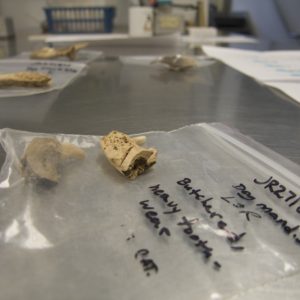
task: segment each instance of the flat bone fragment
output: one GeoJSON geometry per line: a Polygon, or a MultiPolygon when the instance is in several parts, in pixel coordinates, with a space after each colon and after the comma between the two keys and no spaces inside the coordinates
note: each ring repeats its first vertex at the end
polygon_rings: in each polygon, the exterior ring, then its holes
{"type": "Polygon", "coordinates": [[[88,44],[86,43],[80,43],[82,44],[77,44],[67,47],[61,48],[57,48],[45,47],[32,52],[30,57],[33,59],[51,59],[59,57],[63,57],[65,56],[71,60],[75,60],[77,52],[81,49],[86,48],[88,44]]]}
{"type": "Polygon", "coordinates": [[[50,187],[56,185],[59,181],[61,175],[61,171],[62,167],[64,161],[71,159],[79,160],[83,160],[85,156],[84,151],[77,147],[71,144],[64,144],[60,143],[57,139],[53,138],[34,138],[31,142],[27,147],[25,151],[24,155],[21,161],[22,169],[22,173],[25,178],[38,183],[50,187]]]}
{"type": "Polygon", "coordinates": [[[112,165],[121,173],[130,179],[135,179],[139,175],[143,173],[153,165],[156,164],[157,150],[153,148],[144,148],[140,146],[137,142],[144,142],[146,137],[138,138],[139,137],[132,138],[125,134],[121,132],[117,131],[113,131],[106,135],[100,140],[100,144],[107,158],[112,165]]]}
{"type": "Polygon", "coordinates": [[[185,56],[181,55],[177,54],[179,55],[168,56],[164,56],[153,62],[154,63],[160,63],[168,66],[170,70],[175,71],[183,71],[190,68],[197,66],[197,61],[193,58],[189,56],[185,56]]]}
{"type": "Polygon", "coordinates": [[[43,73],[27,71],[23,71],[25,72],[8,73],[4,74],[0,74],[0,87],[9,87],[13,86],[22,87],[44,87],[48,86],[52,78],[48,75],[43,73]]]}

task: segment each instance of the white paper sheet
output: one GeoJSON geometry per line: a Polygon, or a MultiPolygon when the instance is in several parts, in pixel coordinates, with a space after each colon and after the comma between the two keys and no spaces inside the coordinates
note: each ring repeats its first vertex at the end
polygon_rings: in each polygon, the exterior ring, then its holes
{"type": "Polygon", "coordinates": [[[203,51],[209,56],[220,60],[234,68],[250,76],[262,81],[285,80],[300,80],[300,51],[268,52],[264,52],[250,51],[218,47],[208,46],[203,46],[203,51]]]}
{"type": "Polygon", "coordinates": [[[209,46],[203,46],[203,51],[209,56],[220,60],[228,65],[249,76],[250,76],[263,83],[273,87],[278,88],[294,99],[300,102],[300,89],[299,85],[300,81],[300,51],[271,51],[263,52],[251,51],[209,46]]]}
{"type": "Polygon", "coordinates": [[[34,71],[42,73],[49,74],[52,79],[50,85],[47,87],[4,87],[0,89],[0,98],[1,98],[32,95],[37,94],[49,92],[53,90],[57,90],[63,88],[78,76],[82,71],[85,68],[86,64],[80,63],[47,60],[43,61],[24,60],[22,59],[18,60],[8,59],[6,60],[0,60],[0,73],[9,73],[27,71],[34,71]]]}
{"type": "Polygon", "coordinates": [[[280,90],[290,97],[299,102],[300,104],[300,89],[299,82],[281,82],[271,81],[273,82],[268,82],[266,83],[268,86],[276,88],[280,90]]]}
{"type": "Polygon", "coordinates": [[[258,41],[257,39],[251,38],[245,36],[239,35],[233,35],[231,36],[219,36],[209,37],[185,36],[182,38],[184,42],[187,42],[195,44],[200,43],[198,44],[207,43],[257,43],[258,41]]]}

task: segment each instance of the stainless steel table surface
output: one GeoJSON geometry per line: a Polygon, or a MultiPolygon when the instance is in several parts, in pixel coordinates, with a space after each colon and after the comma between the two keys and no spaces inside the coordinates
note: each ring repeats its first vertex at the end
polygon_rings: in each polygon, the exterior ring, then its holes
{"type": "MultiPolygon", "coordinates": [[[[163,68],[123,64],[118,57],[111,57],[105,56],[87,67],[86,73],[60,92],[53,92],[36,96],[0,99],[0,128],[8,127],[21,130],[50,133],[67,133],[100,135],[108,133],[111,129],[117,129],[129,133],[136,133],[155,130],[172,130],[189,124],[203,122],[220,122],[238,130],[300,165],[300,105],[286,96],[261,85],[253,80],[219,62],[203,67],[179,73],[171,72],[163,68]]],[[[0,165],[3,161],[4,155],[2,150],[0,165]]]]}

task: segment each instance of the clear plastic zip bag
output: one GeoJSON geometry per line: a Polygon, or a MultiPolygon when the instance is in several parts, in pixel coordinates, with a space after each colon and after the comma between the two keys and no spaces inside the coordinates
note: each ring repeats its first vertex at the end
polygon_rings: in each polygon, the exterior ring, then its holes
{"type": "MultiPolygon", "coordinates": [[[[0,174],[0,231],[1,255],[0,284],[2,299],[186,299],[190,298],[209,299],[251,299],[252,296],[276,298],[274,291],[282,289],[282,282],[289,280],[291,286],[297,286],[300,263],[300,239],[299,220],[300,206],[299,167],[242,135],[220,124],[197,124],[169,132],[146,132],[147,145],[158,149],[158,163],[132,182],[112,168],[99,147],[99,137],[61,134],[54,135],[17,131],[9,129],[1,130],[1,143],[6,153],[6,158],[0,174]],[[23,156],[30,142],[37,137],[53,137],[62,143],[70,143],[84,151],[85,159],[65,163],[60,170],[60,179],[54,187],[37,186],[34,182],[26,182],[20,171],[23,156]]],[[[289,295],[290,299],[298,299],[300,289],[294,288],[289,295]]]]}
{"type": "Polygon", "coordinates": [[[18,72],[35,72],[48,75],[52,78],[48,86],[42,87],[29,87],[16,86],[0,87],[0,98],[14,97],[23,96],[33,95],[50,92],[54,90],[58,90],[62,89],[72,82],[77,78],[85,74],[85,70],[86,64],[77,62],[68,62],[52,60],[36,60],[36,61],[28,59],[6,59],[0,61],[1,74],[10,74],[18,72]]]}

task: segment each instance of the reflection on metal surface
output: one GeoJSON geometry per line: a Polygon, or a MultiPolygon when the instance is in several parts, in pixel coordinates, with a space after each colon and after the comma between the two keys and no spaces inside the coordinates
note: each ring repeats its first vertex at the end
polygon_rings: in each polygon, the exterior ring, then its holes
{"type": "MultiPolygon", "coordinates": [[[[156,81],[164,83],[178,82],[179,83],[200,84],[208,86],[210,86],[214,85],[214,83],[211,79],[209,75],[210,74],[204,74],[195,69],[194,70],[190,70],[186,72],[174,73],[173,71],[171,75],[170,76],[170,72],[167,70],[163,69],[161,70],[157,70],[157,72],[155,73],[150,74],[150,77],[156,81]]],[[[208,65],[213,63],[214,62],[210,62],[208,65]]]]}

